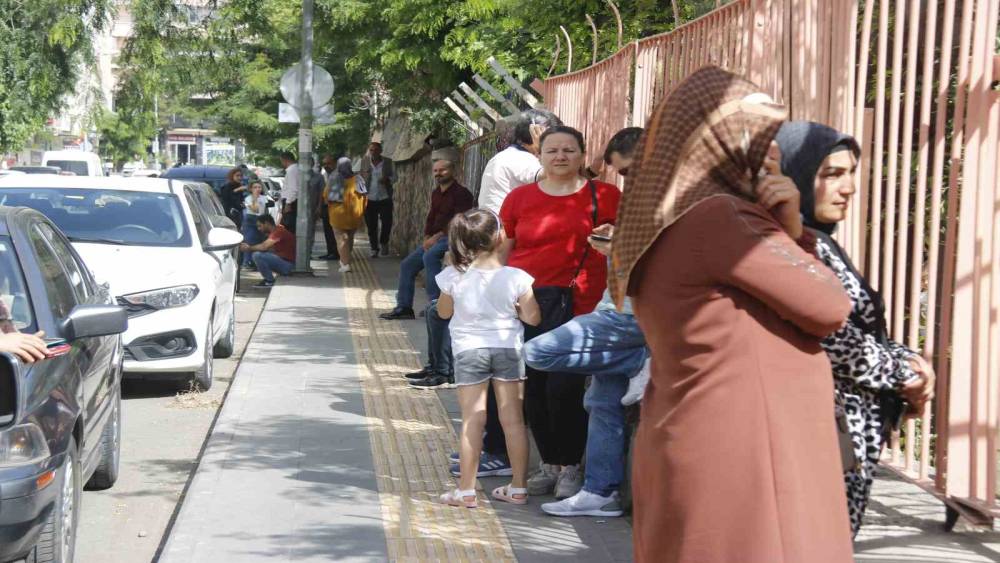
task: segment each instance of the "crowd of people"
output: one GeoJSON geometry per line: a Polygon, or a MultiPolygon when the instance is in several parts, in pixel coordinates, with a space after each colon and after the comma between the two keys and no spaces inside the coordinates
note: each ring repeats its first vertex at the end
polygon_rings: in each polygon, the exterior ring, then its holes
{"type": "Polygon", "coordinates": [[[859,531],[884,441],[904,416],[920,413],[933,395],[935,373],[919,354],[887,338],[882,301],[831,235],[851,204],[861,151],[855,139],[819,123],[787,121],[785,109],[745,79],[717,68],[705,68],[690,77],[657,106],[645,130],[630,127],[613,136],[600,159],[587,166],[585,137],[544,109],[524,112],[514,130],[512,144],[487,163],[477,203],[453,178],[455,162],[435,161],[436,187],[422,245],[403,262],[396,307],[384,320],[413,319],[413,280],[421,269],[427,273],[428,361],[422,370],[406,375],[413,387],[457,386],[463,418],[459,450],[450,456],[458,487],[441,495],[441,503],[470,508],[477,507],[476,477],[511,476],[510,483],[490,492],[494,500],[525,505],[533,495],[556,495],[539,508],[552,516],[620,516],[627,443],[626,406],[641,399],[640,421],[634,443],[632,482],[635,554],[639,561],[852,561],[852,539],[859,531]],[[624,190],[599,180],[604,164],[626,178],[624,190]],[[541,466],[529,476],[527,427],[541,457],[541,466]]]}
{"type": "MultiPolygon", "coordinates": [[[[623,128],[589,164],[585,136],[545,109],[526,110],[513,128],[510,145],[487,162],[477,198],[457,181],[457,159],[449,156],[433,160],[434,187],[421,243],[401,262],[395,308],[380,316],[387,321],[415,319],[416,278],[424,271],[428,305],[423,312],[428,338],[427,363],[406,377],[415,389],[456,387],[463,417],[459,450],[448,457],[458,485],[440,496],[442,503],[471,509],[478,506],[477,477],[510,476],[511,481],[489,493],[497,501],[526,505],[533,496],[555,495],[539,509],[553,516],[621,517],[628,441],[627,407],[641,400],[631,482],[637,561],[850,561],[884,442],[903,417],[920,413],[933,395],[935,373],[920,354],[888,339],[881,299],[831,235],[850,207],[861,150],[853,138],[821,124],[787,120],[785,109],[745,79],[712,66],[694,73],[656,107],[645,129],[623,128]],[[541,457],[539,468],[529,474],[529,433],[541,457]],[[605,181],[609,168],[626,179],[624,189],[605,181]]],[[[327,259],[339,259],[341,272],[350,272],[355,230],[367,222],[372,258],[386,254],[392,220],[393,167],[374,142],[356,174],[349,159],[324,158],[318,214],[329,229],[327,259]]],[[[235,181],[227,202],[243,197],[245,249],[268,283],[294,263],[294,200],[281,202],[288,221],[279,226],[261,209],[259,186],[236,190],[235,181]]]]}

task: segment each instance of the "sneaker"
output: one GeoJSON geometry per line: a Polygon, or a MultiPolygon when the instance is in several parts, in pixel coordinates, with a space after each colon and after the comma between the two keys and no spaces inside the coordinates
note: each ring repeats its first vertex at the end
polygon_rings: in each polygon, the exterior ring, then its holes
{"type": "Polygon", "coordinates": [[[274,286],[274,282],[272,281],[268,281],[264,280],[254,285],[253,287],[258,288],[270,288],[274,286]]]}
{"type": "MultiPolygon", "coordinates": [[[[508,461],[483,451],[481,455],[477,471],[477,478],[496,476],[512,476],[512,469],[508,461]]],[[[457,462],[450,465],[450,471],[453,476],[460,477],[460,466],[457,462]]]]}
{"type": "Polygon", "coordinates": [[[571,466],[564,466],[559,475],[555,488],[555,497],[558,499],[565,499],[576,495],[582,489],[584,477],[579,465],[573,465],[571,466]]]}
{"type": "Polygon", "coordinates": [[[627,391],[621,400],[622,406],[628,406],[638,402],[642,399],[647,385],[650,378],[651,358],[647,358],[640,370],[635,376],[630,379],[627,391]]]}
{"type": "Polygon", "coordinates": [[[380,255],[384,257],[385,257],[389,256],[389,252],[388,248],[382,248],[380,251],[380,255]]]}
{"type": "Polygon", "coordinates": [[[460,454],[458,451],[454,451],[449,454],[448,459],[451,464],[455,464],[459,463],[460,459],[460,454]]]}
{"type": "Polygon", "coordinates": [[[617,492],[613,492],[610,496],[605,497],[582,490],[576,494],[559,502],[546,503],[541,505],[542,511],[550,515],[567,517],[580,516],[613,517],[620,517],[623,513],[621,503],[617,492]]]}
{"type": "Polygon", "coordinates": [[[530,495],[534,496],[551,494],[554,491],[559,475],[555,469],[550,465],[541,463],[539,471],[529,478],[527,482],[527,487],[530,495]]]}
{"type": "Polygon", "coordinates": [[[416,319],[415,314],[412,308],[397,307],[390,312],[380,315],[380,318],[384,320],[393,320],[416,319]]]}
{"type": "Polygon", "coordinates": [[[339,272],[342,273],[348,273],[352,271],[351,265],[349,264],[341,264],[339,268],[339,272]]]}
{"type": "Polygon", "coordinates": [[[423,389],[448,388],[455,388],[453,377],[449,377],[441,375],[433,375],[420,380],[411,380],[408,384],[412,387],[423,389]]]}
{"type": "Polygon", "coordinates": [[[370,252],[370,257],[373,258],[377,258],[379,255],[379,250],[377,249],[372,249],[370,252]]]}
{"type": "Polygon", "coordinates": [[[416,372],[407,373],[403,376],[407,379],[414,380],[421,380],[436,374],[429,366],[424,366],[421,370],[416,372]]]}

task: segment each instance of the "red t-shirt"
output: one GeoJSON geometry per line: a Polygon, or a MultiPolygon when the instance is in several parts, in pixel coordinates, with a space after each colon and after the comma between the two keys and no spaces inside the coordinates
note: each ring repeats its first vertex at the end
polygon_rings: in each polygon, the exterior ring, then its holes
{"type": "MultiPolygon", "coordinates": [[[[522,269],[535,278],[534,287],[551,286],[569,287],[585,249],[589,247],[587,239],[594,227],[607,223],[614,224],[620,197],[618,187],[595,180],[598,204],[597,225],[593,224],[591,191],[586,185],[575,194],[567,196],[554,196],[544,193],[537,183],[521,186],[512,191],[504,201],[500,213],[507,236],[516,241],[507,265],[522,269]]],[[[605,257],[591,248],[577,282],[574,294],[574,314],[579,315],[593,311],[606,287],[607,261],[605,257]]]]}
{"type": "Polygon", "coordinates": [[[289,231],[282,225],[277,225],[269,236],[270,240],[274,241],[272,248],[273,253],[285,260],[291,262],[295,263],[295,248],[296,244],[295,235],[289,231]]]}

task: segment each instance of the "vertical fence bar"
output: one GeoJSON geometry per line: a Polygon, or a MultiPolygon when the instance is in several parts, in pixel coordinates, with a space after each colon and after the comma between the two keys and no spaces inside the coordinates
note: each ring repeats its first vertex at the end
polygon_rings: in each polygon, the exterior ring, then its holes
{"type": "MultiPolygon", "coordinates": [[[[921,293],[923,278],[925,249],[924,245],[927,210],[927,200],[929,153],[931,118],[931,103],[933,99],[934,68],[938,13],[936,6],[929,6],[923,19],[925,31],[919,124],[915,225],[914,244],[914,259],[911,267],[910,310],[915,320],[910,323],[908,341],[912,348],[921,351],[925,359],[932,361],[935,326],[932,320],[937,298],[931,287],[936,288],[936,234],[939,229],[940,215],[940,198],[936,208],[932,202],[930,223],[931,239],[927,249],[928,255],[935,255],[933,264],[928,256],[927,271],[926,305],[922,304],[921,293]],[[921,320],[925,321],[923,349],[920,345],[921,320]],[[926,307],[926,316],[922,311],[926,307]]],[[[927,404],[920,418],[920,441],[918,478],[925,481],[928,477],[931,465],[930,454],[931,407],[927,404]]]]}

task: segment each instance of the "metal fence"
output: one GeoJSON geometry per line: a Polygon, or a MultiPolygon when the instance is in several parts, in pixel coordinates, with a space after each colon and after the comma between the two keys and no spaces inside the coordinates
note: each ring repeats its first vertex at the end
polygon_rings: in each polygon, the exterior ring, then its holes
{"type": "Polygon", "coordinates": [[[1000,424],[1000,248],[1000,111],[997,0],[737,0],[673,31],[634,42],[611,57],[587,69],[545,80],[542,92],[548,107],[587,135],[591,151],[600,151],[611,134],[628,123],[641,126],[665,93],[698,68],[712,63],[745,75],[788,106],[793,118],[821,121],[857,136],[864,150],[855,206],[837,233],[841,242],[885,298],[892,337],[923,353],[937,367],[938,397],[920,418],[908,422],[887,453],[886,464],[945,500],[952,516],[960,513],[980,523],[1000,516],[997,500],[997,441],[1000,424]]]}

